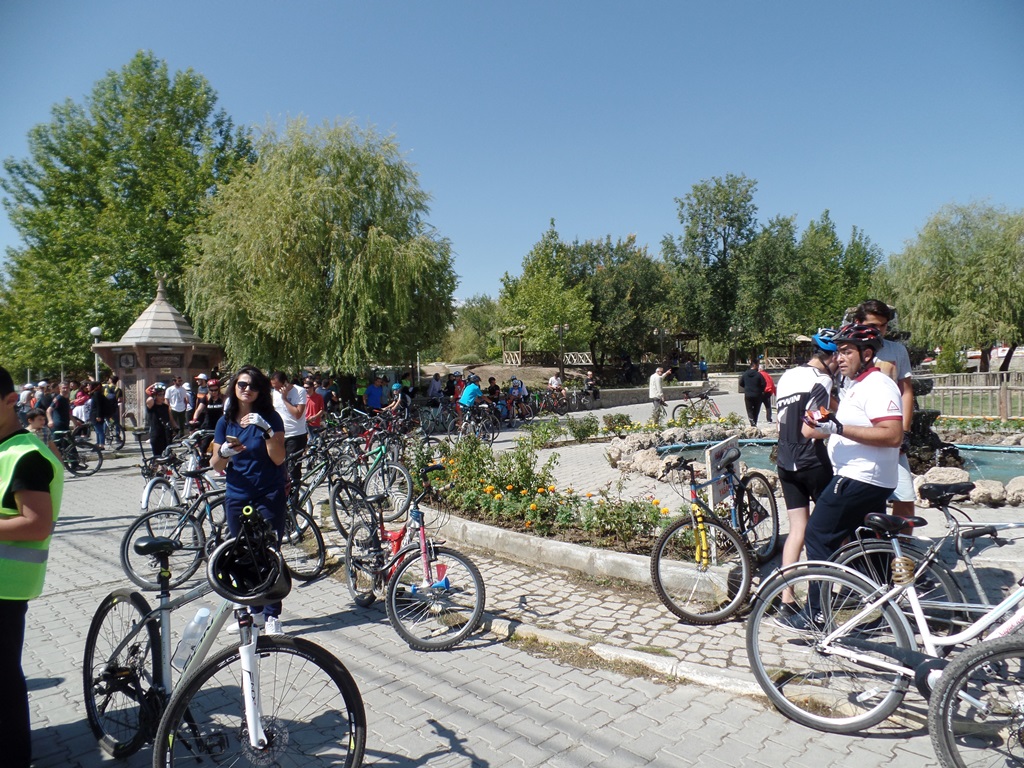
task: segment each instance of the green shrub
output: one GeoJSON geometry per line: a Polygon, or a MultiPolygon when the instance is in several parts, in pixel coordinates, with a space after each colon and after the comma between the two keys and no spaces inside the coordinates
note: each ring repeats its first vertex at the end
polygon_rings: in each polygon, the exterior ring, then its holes
{"type": "Polygon", "coordinates": [[[575,440],[581,443],[598,434],[600,430],[599,423],[597,417],[591,414],[579,419],[568,417],[566,424],[566,428],[575,440]]]}
{"type": "Polygon", "coordinates": [[[632,425],[632,420],[629,415],[621,413],[610,413],[603,416],[603,420],[605,429],[610,432],[618,432],[623,431],[627,428],[632,425]]]}

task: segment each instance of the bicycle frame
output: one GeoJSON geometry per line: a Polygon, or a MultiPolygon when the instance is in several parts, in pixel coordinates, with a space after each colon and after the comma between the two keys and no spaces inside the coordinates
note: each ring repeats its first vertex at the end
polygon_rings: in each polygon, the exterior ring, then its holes
{"type": "MultiPolygon", "coordinates": [[[[908,584],[898,584],[884,591],[850,618],[815,643],[819,652],[842,657],[865,666],[903,675],[914,676],[914,668],[861,655],[853,649],[841,645],[842,638],[868,616],[887,603],[895,603],[904,593],[908,598],[918,633],[921,637],[925,656],[938,659],[938,649],[951,647],[972,641],[1000,622],[1001,618],[1019,604],[1024,603],[1024,578],[1019,582],[1016,590],[964,630],[947,636],[936,636],[931,632],[914,584],[918,574],[928,559],[924,559],[908,584]]],[[[810,566],[824,566],[851,574],[864,581],[863,573],[837,563],[818,561],[807,561],[792,564],[778,570],[777,574],[781,575],[810,566]]],[[[1000,625],[990,637],[1001,637],[1011,633],[1024,624],[1024,605],[1022,605],[1000,625]]],[[[950,603],[944,607],[952,609],[972,610],[969,604],[950,603]]],[[[899,615],[903,617],[909,636],[913,639],[914,633],[903,611],[899,609],[899,615]]],[[[894,541],[895,557],[903,556],[898,544],[894,541]]]]}

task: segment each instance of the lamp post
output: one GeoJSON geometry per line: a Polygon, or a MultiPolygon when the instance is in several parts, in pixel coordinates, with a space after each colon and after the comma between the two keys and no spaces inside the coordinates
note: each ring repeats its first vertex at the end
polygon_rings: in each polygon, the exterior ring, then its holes
{"type": "Polygon", "coordinates": [[[670,333],[669,329],[663,328],[655,328],[653,332],[655,337],[659,339],[659,363],[664,364],[664,337],[670,333]]]}
{"type": "Polygon", "coordinates": [[[559,378],[564,382],[565,377],[564,370],[564,333],[569,330],[569,324],[558,324],[553,327],[553,330],[558,333],[560,350],[559,357],[559,378]]]}
{"type": "MultiPolygon", "coordinates": [[[[94,340],[94,344],[99,344],[102,332],[102,329],[98,326],[93,326],[89,331],[94,340]]],[[[99,370],[99,363],[100,359],[98,353],[94,351],[94,369],[95,381],[100,381],[99,370]]]]}

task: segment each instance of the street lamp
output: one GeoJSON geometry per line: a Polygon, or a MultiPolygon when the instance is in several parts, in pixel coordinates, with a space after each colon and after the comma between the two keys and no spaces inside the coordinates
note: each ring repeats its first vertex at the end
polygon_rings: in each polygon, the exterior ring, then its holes
{"type": "Polygon", "coordinates": [[[569,324],[559,324],[554,326],[553,325],[553,330],[558,333],[560,350],[559,359],[559,378],[564,382],[565,378],[564,369],[564,335],[569,329],[569,324]]]}
{"type": "MultiPolygon", "coordinates": [[[[94,344],[99,344],[102,332],[102,329],[98,326],[93,326],[89,331],[94,340],[94,344]]],[[[98,353],[94,351],[94,367],[95,381],[100,381],[99,368],[99,361],[100,359],[98,353]]]]}
{"type": "Polygon", "coordinates": [[[660,351],[659,358],[659,362],[663,364],[664,362],[664,337],[670,333],[669,329],[663,328],[655,328],[653,332],[655,336],[659,339],[660,351]]]}

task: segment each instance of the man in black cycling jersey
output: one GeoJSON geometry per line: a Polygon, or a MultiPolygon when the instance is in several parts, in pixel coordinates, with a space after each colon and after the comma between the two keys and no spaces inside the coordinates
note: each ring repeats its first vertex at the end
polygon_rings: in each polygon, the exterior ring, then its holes
{"type": "MultiPolygon", "coordinates": [[[[803,548],[811,501],[815,501],[834,475],[825,442],[803,435],[804,416],[807,411],[823,408],[834,411],[833,378],[837,369],[835,334],[834,329],[821,329],[812,337],[817,350],[808,362],[785,372],[777,384],[776,401],[779,435],[777,449],[777,468],[789,519],[789,530],[783,550],[782,566],[797,562],[803,548]]],[[[788,591],[782,595],[784,604],[792,603],[795,597],[788,591]]]]}

